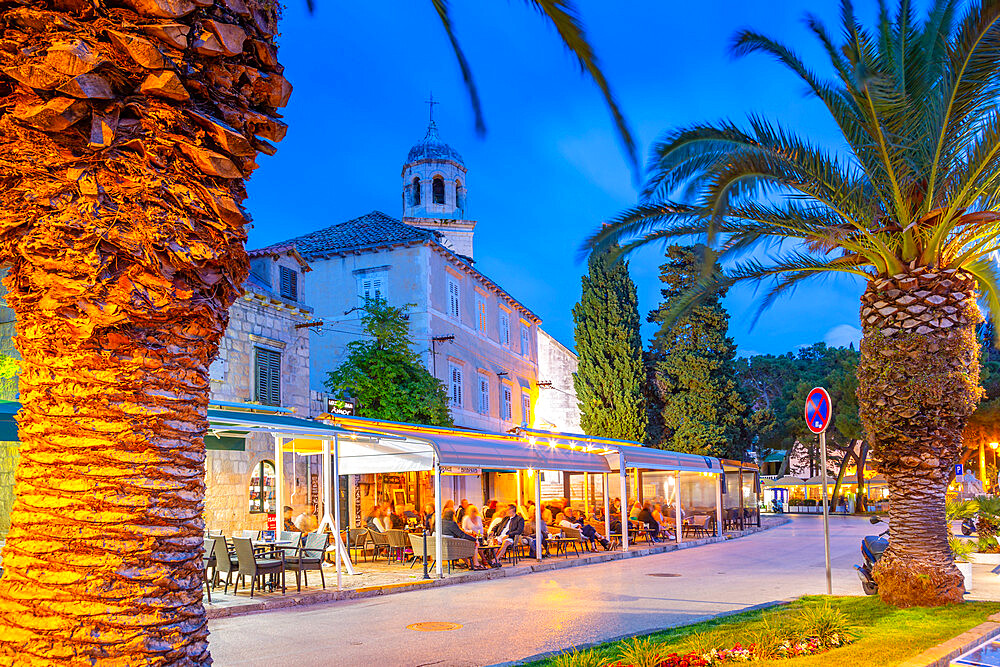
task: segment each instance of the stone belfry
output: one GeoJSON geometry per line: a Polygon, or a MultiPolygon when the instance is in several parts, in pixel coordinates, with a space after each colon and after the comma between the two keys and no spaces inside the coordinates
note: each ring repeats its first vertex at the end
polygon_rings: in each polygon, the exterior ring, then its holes
{"type": "Polygon", "coordinates": [[[460,154],[440,139],[433,115],[433,105],[438,104],[432,97],[428,101],[430,108],[429,124],[424,138],[410,149],[402,171],[403,223],[439,232],[444,236],[443,244],[457,254],[472,259],[475,222],[466,218],[466,168],[460,154]]]}

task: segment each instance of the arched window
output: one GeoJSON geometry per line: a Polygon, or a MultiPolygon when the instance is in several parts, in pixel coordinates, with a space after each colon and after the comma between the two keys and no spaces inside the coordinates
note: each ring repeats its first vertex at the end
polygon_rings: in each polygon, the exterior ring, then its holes
{"type": "Polygon", "coordinates": [[[465,205],[465,192],[461,182],[457,179],[455,182],[455,195],[456,207],[460,209],[464,209],[465,205]]]}
{"type": "Polygon", "coordinates": [[[269,460],[263,460],[255,467],[251,476],[249,488],[249,510],[250,514],[259,513],[270,513],[275,511],[275,472],[274,463],[269,460]]]}
{"type": "Polygon", "coordinates": [[[443,177],[438,176],[434,177],[432,186],[433,200],[434,204],[445,204],[445,187],[443,177]]]}
{"type": "Polygon", "coordinates": [[[421,204],[421,196],[420,187],[421,185],[419,177],[415,177],[412,181],[411,188],[411,200],[413,205],[417,206],[421,204]]]}

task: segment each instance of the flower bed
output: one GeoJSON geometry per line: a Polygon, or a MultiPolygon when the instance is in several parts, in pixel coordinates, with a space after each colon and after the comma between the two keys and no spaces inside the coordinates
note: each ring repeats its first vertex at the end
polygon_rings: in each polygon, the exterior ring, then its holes
{"type": "MultiPolygon", "coordinates": [[[[753,662],[762,658],[755,644],[744,646],[737,644],[730,649],[712,649],[704,654],[693,651],[681,654],[675,652],[659,657],[659,662],[652,663],[657,667],[707,667],[716,665],[753,662]]],[[[850,643],[850,639],[833,632],[825,642],[818,637],[812,637],[795,641],[784,641],[767,651],[770,660],[776,657],[791,658],[817,654],[850,643]]],[[[635,665],[634,661],[610,663],[609,667],[644,667],[644,665],[635,665]]],[[[641,661],[646,665],[651,664],[645,659],[641,661]]]]}

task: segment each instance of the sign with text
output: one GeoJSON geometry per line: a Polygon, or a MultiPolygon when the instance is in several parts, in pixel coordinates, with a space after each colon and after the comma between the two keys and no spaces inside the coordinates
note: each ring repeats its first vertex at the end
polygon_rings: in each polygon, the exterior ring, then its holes
{"type": "Polygon", "coordinates": [[[356,416],[356,399],[339,399],[327,398],[327,411],[329,414],[345,416],[356,416]]]}
{"type": "Polygon", "coordinates": [[[481,468],[472,467],[450,466],[441,466],[441,474],[452,475],[478,475],[482,472],[481,468]]]}
{"type": "Polygon", "coordinates": [[[963,464],[955,464],[955,476],[957,477],[961,477],[964,473],[964,468],[963,464]]]}

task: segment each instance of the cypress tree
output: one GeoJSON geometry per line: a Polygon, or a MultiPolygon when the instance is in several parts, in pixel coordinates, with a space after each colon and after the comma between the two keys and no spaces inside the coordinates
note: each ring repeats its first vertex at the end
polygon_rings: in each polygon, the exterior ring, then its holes
{"type": "Polygon", "coordinates": [[[590,257],[588,274],[582,278],[582,292],[580,302],[574,307],[575,341],[579,362],[574,381],[581,412],[581,427],[586,434],[642,442],[646,441],[647,421],[643,392],[645,376],[642,359],[642,346],[636,288],[629,275],[626,263],[611,261],[607,255],[594,255],[590,257]]]}
{"type": "Polygon", "coordinates": [[[750,402],[736,379],[735,343],[728,335],[728,315],[721,302],[725,292],[721,289],[708,294],[680,318],[671,319],[670,312],[684,294],[697,285],[702,274],[704,248],[672,245],[666,251],[667,262],[660,267],[660,279],[663,284],[661,306],[650,313],[648,320],[660,325],[652,340],[646,359],[651,380],[651,412],[655,413],[652,421],[656,428],[650,435],[652,445],[662,448],[706,455],[740,458],[753,438],[750,402]]]}

